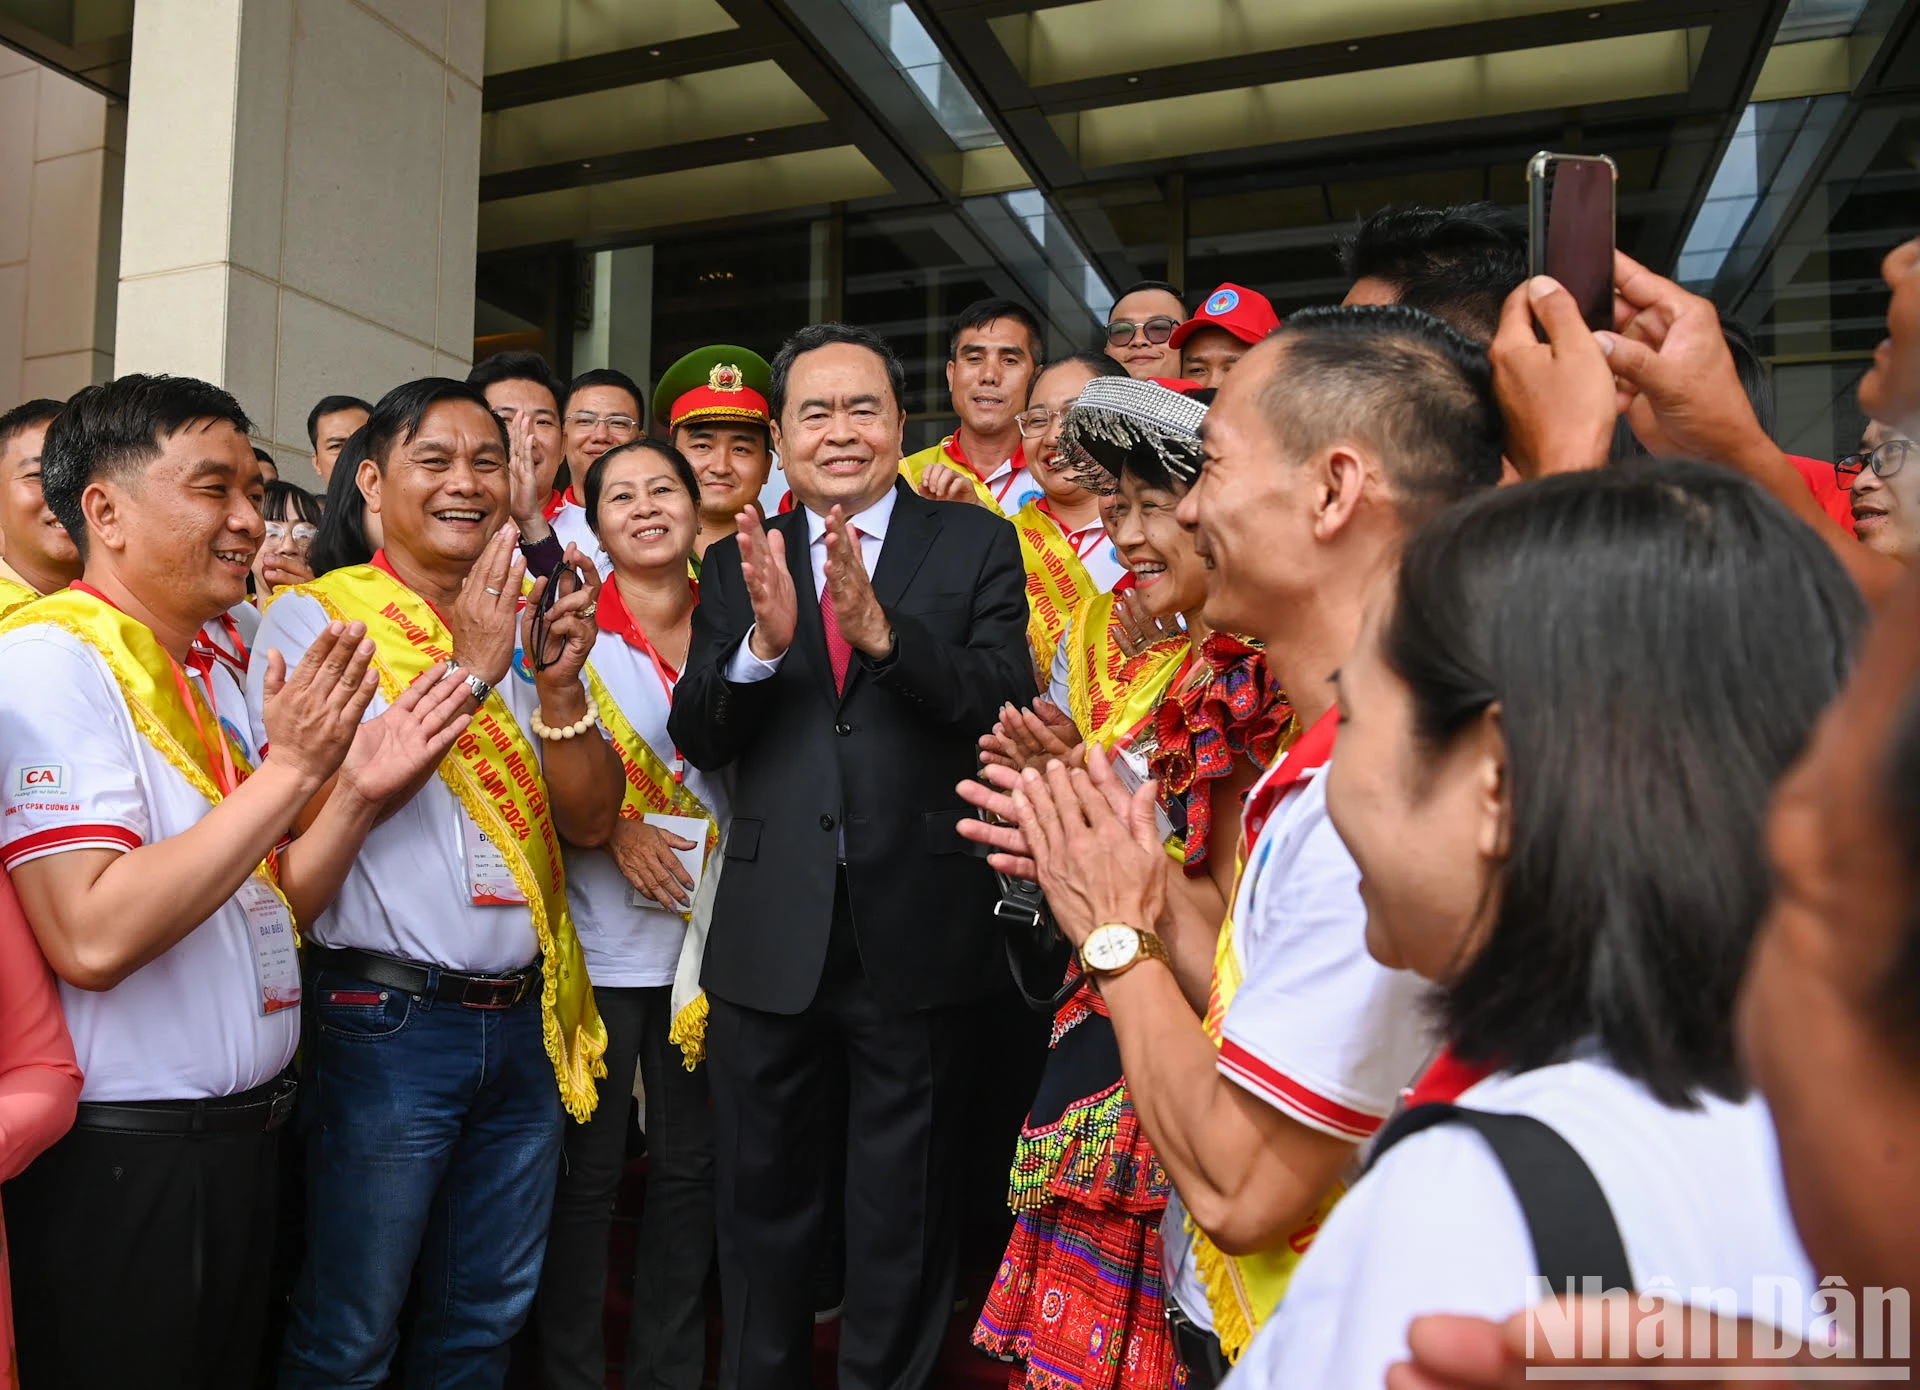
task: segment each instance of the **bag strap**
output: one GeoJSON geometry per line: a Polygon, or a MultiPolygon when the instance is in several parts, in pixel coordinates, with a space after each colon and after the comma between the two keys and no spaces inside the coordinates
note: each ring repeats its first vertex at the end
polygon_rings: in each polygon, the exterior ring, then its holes
{"type": "Polygon", "coordinates": [[[1369,1170],[1399,1141],[1439,1124],[1458,1123],[1473,1129],[1486,1142],[1503,1169],[1526,1221],[1539,1271],[1555,1290],[1584,1291],[1583,1280],[1598,1275],[1601,1290],[1634,1290],[1634,1280],[1614,1214],[1592,1170],[1574,1147],[1553,1127],[1531,1116],[1478,1111],[1444,1103],[1429,1103],[1405,1109],[1382,1130],[1366,1163],[1369,1170]]]}

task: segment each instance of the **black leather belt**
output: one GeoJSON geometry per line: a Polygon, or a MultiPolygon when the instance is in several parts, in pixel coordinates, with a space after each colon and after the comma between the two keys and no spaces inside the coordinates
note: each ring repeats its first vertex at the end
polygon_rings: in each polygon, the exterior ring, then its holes
{"type": "Polygon", "coordinates": [[[151,1134],[178,1134],[274,1131],[284,1124],[293,1111],[298,1085],[292,1075],[283,1075],[269,1082],[233,1096],[190,1100],[82,1103],[78,1106],[75,1128],[151,1134]]]}
{"type": "Polygon", "coordinates": [[[1176,1353],[1188,1371],[1188,1390],[1211,1390],[1224,1380],[1231,1368],[1217,1335],[1200,1327],[1182,1311],[1169,1292],[1163,1295],[1163,1305],[1176,1353]]]}
{"type": "Polygon", "coordinates": [[[416,997],[427,997],[479,1010],[504,1010],[523,1001],[542,975],[538,961],[520,970],[503,974],[478,974],[458,972],[352,948],[333,948],[310,942],[307,953],[310,966],[339,972],[416,997]]]}

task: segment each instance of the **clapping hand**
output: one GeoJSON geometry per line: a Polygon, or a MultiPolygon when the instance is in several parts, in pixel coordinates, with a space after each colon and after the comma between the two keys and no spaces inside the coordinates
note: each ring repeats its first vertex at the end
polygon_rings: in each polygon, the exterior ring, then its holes
{"type": "Polygon", "coordinates": [[[836,623],[849,645],[876,660],[890,652],[893,637],[891,624],[875,596],[858,541],[840,506],[836,505],[828,514],[825,524],[826,556],[825,568],[826,586],[832,598],[836,623]]]}
{"type": "Polygon", "coordinates": [[[1043,769],[1049,760],[1059,760],[1076,767],[1084,762],[1084,738],[1070,717],[1050,701],[1041,697],[1027,711],[1006,704],[992,732],[979,738],[980,755],[983,765],[1005,767],[1017,772],[1029,767],[1043,769]]]}
{"type": "Polygon", "coordinates": [[[1171,636],[1178,635],[1179,630],[1172,619],[1157,618],[1149,612],[1146,601],[1137,591],[1130,590],[1114,605],[1112,627],[1116,642],[1125,656],[1131,659],[1171,636]]]}
{"type": "Polygon", "coordinates": [[[622,875],[633,887],[669,911],[684,912],[688,910],[691,892],[697,886],[673,851],[697,848],[694,842],[642,821],[622,817],[616,821],[607,847],[622,875]]]}
{"type": "Polygon", "coordinates": [[[1498,331],[1489,348],[1495,392],[1507,425],[1507,456],[1523,479],[1599,468],[1608,461],[1616,413],[1615,383],[1608,359],[1570,294],[1552,278],[1537,275],[1516,288],[1505,301],[1498,331]],[[1537,318],[1549,340],[1542,344],[1533,328],[1537,318]]]}
{"type": "Polygon", "coordinates": [[[512,664],[515,634],[525,562],[515,549],[517,531],[510,523],[497,530],[468,574],[447,616],[459,664],[491,685],[498,685],[506,676],[512,664]]]}
{"type": "Polygon", "coordinates": [[[379,682],[370,664],[374,649],[363,624],[333,621],[317,637],[290,675],[283,654],[270,649],[264,681],[262,717],[269,751],[266,763],[291,770],[315,792],[341,767],[379,682]]]}
{"type": "Polygon", "coordinates": [[[797,622],[797,598],[793,579],[786,562],[785,535],[767,529],[757,511],[749,507],[736,515],[743,581],[748,591],[755,622],[749,645],[752,654],[764,662],[778,660],[790,647],[797,622]]]}
{"type": "Polygon", "coordinates": [[[918,489],[921,495],[931,500],[979,504],[978,494],[969,478],[951,466],[940,463],[930,463],[925,470],[918,489]]]}
{"type": "Polygon", "coordinates": [[[422,773],[437,765],[472,718],[464,709],[468,690],[462,682],[444,680],[445,665],[440,662],[423,674],[380,715],[359,725],[340,769],[339,787],[374,805],[381,805],[405,789],[411,788],[422,773]]]}

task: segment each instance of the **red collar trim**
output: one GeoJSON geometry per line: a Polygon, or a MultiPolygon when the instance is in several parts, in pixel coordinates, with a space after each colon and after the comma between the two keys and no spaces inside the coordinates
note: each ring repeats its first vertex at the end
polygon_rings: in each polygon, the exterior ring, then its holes
{"type": "Polygon", "coordinates": [[[1251,847],[1257,840],[1267,821],[1282,798],[1314,771],[1325,766],[1332,754],[1338,725],[1337,706],[1332,706],[1298,737],[1272,775],[1257,786],[1245,805],[1243,813],[1243,831],[1247,846],[1251,847]]]}
{"type": "MultiPolygon", "coordinates": [[[[388,559],[384,547],[374,553],[369,562],[370,566],[384,572],[410,592],[416,592],[395,570],[388,559]]],[[[452,625],[448,623],[445,616],[431,600],[425,600],[423,595],[423,599],[451,634],[453,630],[452,625]]]]}
{"type": "Polygon", "coordinates": [[[1443,1049],[1433,1060],[1411,1088],[1402,1094],[1408,1108],[1422,1104],[1454,1102],[1467,1090],[1496,1071],[1497,1067],[1489,1063],[1469,1063],[1457,1057],[1450,1046],[1443,1049]]]}
{"type": "Polygon", "coordinates": [[[1091,531],[1105,530],[1097,515],[1095,521],[1088,526],[1075,529],[1070,527],[1056,515],[1050,504],[1050,500],[1043,493],[1034,499],[1035,507],[1051,521],[1070,541],[1091,531]]]}
{"type": "MultiPolygon", "coordinates": [[[[250,652],[230,614],[223,612],[216,619],[236,649],[230,653],[220,647],[203,633],[197,635],[191,646],[187,666],[205,680],[214,661],[220,661],[234,671],[237,678],[243,682],[250,659],[250,652]]],[[[124,609],[103,592],[83,580],[75,580],[69,587],[92,597],[123,614],[124,609]]]]}
{"type": "Polygon", "coordinates": [[[125,611],[106,595],[95,587],[83,580],[74,580],[69,587],[75,590],[88,594],[118,611],[125,611]]]}
{"type": "Polygon", "coordinates": [[[542,512],[544,519],[550,522],[567,506],[581,506],[570,484],[566,489],[554,492],[543,505],[542,512]]]}

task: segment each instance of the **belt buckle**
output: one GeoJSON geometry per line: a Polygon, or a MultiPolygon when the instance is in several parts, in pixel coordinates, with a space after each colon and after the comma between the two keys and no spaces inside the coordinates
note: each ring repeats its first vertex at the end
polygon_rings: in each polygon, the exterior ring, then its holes
{"type": "Polygon", "coordinates": [[[994,916],[1000,920],[1026,928],[1037,928],[1042,919],[1042,912],[1035,907],[1004,896],[995,903],[994,916]]]}
{"type": "Polygon", "coordinates": [[[462,1006],[478,1010],[496,1011],[511,1008],[522,996],[525,981],[518,979],[490,979],[470,978],[464,983],[460,1001],[462,1006]]]}
{"type": "Polygon", "coordinates": [[[289,1084],[282,1087],[271,1097],[268,1120],[266,1128],[272,1130],[281,1127],[292,1114],[298,1092],[297,1084],[289,1084]]]}

